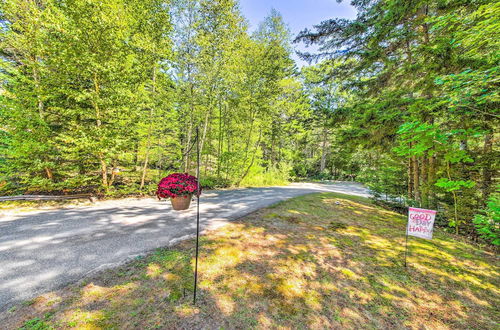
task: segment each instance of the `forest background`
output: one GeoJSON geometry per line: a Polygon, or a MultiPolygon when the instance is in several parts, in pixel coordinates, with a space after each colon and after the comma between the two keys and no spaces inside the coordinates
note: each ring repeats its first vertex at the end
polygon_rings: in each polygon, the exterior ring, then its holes
{"type": "Polygon", "coordinates": [[[498,159],[500,2],[480,0],[406,0],[351,1],[358,13],[354,20],[331,18],[293,37],[279,12],[273,9],[252,34],[236,0],[2,0],[0,7],[0,194],[7,195],[26,193],[65,194],[88,192],[111,196],[153,193],[160,178],[174,171],[194,173],[196,155],[193,147],[198,129],[202,164],[202,184],[209,188],[284,184],[292,180],[354,180],[367,184],[381,202],[398,210],[410,205],[439,210],[439,223],[461,233],[499,246],[500,201],[498,187],[498,159]],[[318,53],[300,55],[312,64],[299,68],[293,60],[294,42],[317,46],[318,53]]]}

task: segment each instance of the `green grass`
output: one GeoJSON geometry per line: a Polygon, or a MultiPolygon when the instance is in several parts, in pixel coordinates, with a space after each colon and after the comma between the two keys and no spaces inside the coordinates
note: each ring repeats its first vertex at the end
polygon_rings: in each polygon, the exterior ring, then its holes
{"type": "Polygon", "coordinates": [[[367,199],[330,193],[299,197],[256,212],[202,237],[198,306],[191,305],[193,240],[186,241],[171,249],[160,249],[145,258],[141,258],[121,267],[103,272],[76,285],[39,297],[31,304],[21,305],[0,317],[0,324],[9,329],[31,324],[57,328],[134,328],[141,329],[164,328],[244,328],[301,328],[454,329],[459,328],[492,329],[498,326],[500,304],[498,262],[495,255],[454,236],[437,231],[433,240],[410,239],[409,268],[403,268],[405,217],[372,205],[367,199]]]}
{"type": "Polygon", "coordinates": [[[241,181],[240,186],[243,187],[257,187],[276,186],[285,185],[289,184],[289,177],[288,172],[285,168],[281,170],[272,168],[266,171],[265,171],[260,167],[253,166],[246,177],[241,181]]]}

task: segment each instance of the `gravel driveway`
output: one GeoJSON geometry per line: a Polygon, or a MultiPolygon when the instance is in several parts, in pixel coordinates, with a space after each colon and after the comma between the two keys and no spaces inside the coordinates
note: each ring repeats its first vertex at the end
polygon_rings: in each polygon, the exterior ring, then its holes
{"type": "MultiPolygon", "coordinates": [[[[42,211],[0,216],[0,312],[17,302],[28,299],[76,281],[89,274],[101,269],[113,267],[156,248],[171,245],[178,241],[192,236],[195,231],[195,216],[196,202],[192,202],[190,210],[179,212],[172,211],[169,202],[162,202],[152,199],[131,199],[99,202],[93,206],[42,211]]],[[[297,196],[315,192],[327,191],[362,196],[369,196],[368,190],[359,184],[340,182],[328,184],[297,183],[283,187],[256,188],[205,192],[200,199],[202,229],[218,227],[227,221],[236,219],[263,207],[297,196]]]]}

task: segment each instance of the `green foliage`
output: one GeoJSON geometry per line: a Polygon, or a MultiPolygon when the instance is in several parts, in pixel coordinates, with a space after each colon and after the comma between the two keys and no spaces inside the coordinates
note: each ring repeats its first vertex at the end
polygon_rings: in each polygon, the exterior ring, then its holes
{"type": "MultiPolygon", "coordinates": [[[[352,159],[360,153],[377,157],[359,159],[352,168],[356,177],[366,183],[377,193],[395,199],[414,201],[420,207],[436,208],[442,206],[451,226],[468,234],[474,234],[474,227],[470,220],[490,194],[498,177],[498,151],[493,141],[498,130],[498,74],[499,6],[497,1],[416,1],[403,3],[398,0],[354,2],[359,14],[352,20],[333,18],[301,32],[295,41],[319,46],[320,54],[302,54],[304,58],[313,60],[324,59],[319,65],[328,68],[328,81],[340,77],[338,96],[343,91],[349,95],[344,118],[328,125],[328,129],[334,132],[335,137],[330,139],[338,142],[343,148],[344,159],[352,159]]],[[[336,161],[336,155],[328,155],[329,160],[336,161]]],[[[320,85],[324,93],[329,90],[320,85]]]]}
{"type": "Polygon", "coordinates": [[[393,200],[405,195],[406,186],[406,182],[400,179],[405,175],[404,170],[401,166],[399,161],[396,159],[382,158],[384,159],[375,159],[371,161],[372,165],[376,164],[378,171],[364,170],[367,166],[362,166],[362,169],[357,177],[360,182],[365,182],[376,197],[393,200]]]}
{"type": "MultiPolygon", "coordinates": [[[[437,143],[444,145],[448,143],[446,135],[442,133],[436,125],[416,121],[412,122],[407,122],[402,124],[397,131],[398,137],[400,140],[400,145],[393,149],[397,154],[403,156],[422,156],[426,152],[431,150],[435,145],[437,143]]],[[[431,152],[436,152],[432,150],[431,152]]]]}
{"type": "Polygon", "coordinates": [[[456,181],[450,180],[446,178],[439,178],[435,184],[438,187],[443,188],[445,191],[449,192],[453,192],[459,190],[463,188],[471,188],[475,186],[475,182],[468,180],[469,181],[458,180],[456,181]]]}
{"type": "MultiPolygon", "coordinates": [[[[114,0],[94,1],[72,0],[67,3],[53,0],[26,3],[22,0],[9,0],[1,3],[3,28],[0,32],[2,88],[0,114],[0,172],[2,193],[99,191],[111,196],[150,192],[158,177],[150,173],[194,172],[195,156],[193,145],[198,128],[202,163],[206,175],[221,181],[208,183],[213,186],[267,183],[263,173],[273,173],[292,160],[296,133],[303,131],[303,117],[309,105],[291,58],[290,32],[279,13],[273,10],[254,34],[250,34],[235,0],[188,0],[158,1],[114,0]]],[[[281,173],[277,182],[284,182],[287,175],[281,173]]]]}
{"type": "Polygon", "coordinates": [[[251,34],[236,0],[102,0],[39,1],[9,0],[1,1],[0,62],[0,187],[2,194],[33,192],[99,192],[113,196],[152,192],[160,177],[172,172],[195,172],[196,156],[194,142],[198,134],[202,167],[207,187],[285,184],[291,177],[363,181],[376,193],[390,200],[402,200],[427,208],[443,207],[450,224],[470,235],[476,232],[471,220],[491,194],[499,177],[498,136],[499,22],[497,1],[417,1],[383,0],[353,2],[359,14],[352,20],[333,18],[300,33],[295,40],[319,46],[320,54],[302,54],[306,59],[321,60],[298,71],[292,57],[292,35],[281,14],[274,9],[251,34]]]}
{"type": "Polygon", "coordinates": [[[212,189],[223,188],[227,188],[231,186],[231,182],[227,179],[214,176],[211,176],[207,177],[201,177],[200,184],[201,185],[203,189],[212,189]]]}
{"type": "Polygon", "coordinates": [[[497,192],[491,195],[487,203],[487,208],[481,212],[483,214],[476,214],[474,218],[473,217],[473,222],[480,237],[490,242],[494,245],[500,245],[500,193],[497,192]]]}
{"type": "Polygon", "coordinates": [[[42,319],[38,317],[34,318],[26,321],[23,326],[18,329],[23,330],[50,330],[54,328],[51,326],[46,322],[42,319]]]}
{"type": "Polygon", "coordinates": [[[266,170],[259,166],[252,166],[248,174],[245,178],[241,183],[242,186],[250,187],[255,186],[269,186],[282,185],[287,184],[290,178],[289,174],[290,172],[290,168],[287,164],[283,164],[278,168],[269,168],[266,170]]]}
{"type": "Polygon", "coordinates": [[[168,87],[170,78],[159,71],[165,67],[162,62],[170,56],[168,9],[159,1],[105,1],[101,2],[71,1],[66,5],[56,1],[47,1],[43,6],[33,1],[27,15],[20,15],[24,10],[23,1],[11,0],[3,3],[4,20],[7,28],[3,30],[2,47],[6,54],[3,64],[6,74],[4,107],[10,107],[12,111],[7,112],[4,129],[10,134],[7,149],[7,160],[2,170],[7,179],[30,191],[55,191],[78,189],[90,190],[100,185],[100,189],[109,190],[115,179],[115,168],[141,151],[138,139],[146,134],[152,139],[158,124],[163,133],[172,126],[168,87]]]}

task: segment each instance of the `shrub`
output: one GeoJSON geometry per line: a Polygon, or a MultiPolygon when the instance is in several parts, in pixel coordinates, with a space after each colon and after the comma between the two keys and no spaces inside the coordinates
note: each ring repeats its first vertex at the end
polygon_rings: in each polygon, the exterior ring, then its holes
{"type": "Polygon", "coordinates": [[[213,176],[208,176],[206,177],[201,177],[200,180],[200,184],[203,189],[211,189],[222,188],[226,188],[231,186],[231,182],[230,180],[219,177],[213,176]]]}
{"type": "Polygon", "coordinates": [[[492,194],[489,199],[487,204],[487,208],[482,212],[485,214],[476,214],[473,220],[477,232],[480,237],[486,240],[492,244],[497,246],[500,245],[500,193],[496,193],[492,194]]]}
{"type": "Polygon", "coordinates": [[[266,170],[262,167],[258,165],[254,165],[250,170],[247,176],[241,181],[240,186],[254,187],[263,186],[284,185],[289,182],[291,166],[290,168],[288,165],[283,165],[279,167],[273,167],[266,170]]]}
{"type": "Polygon", "coordinates": [[[320,172],[322,173],[318,173],[312,176],[311,179],[320,181],[327,180],[334,180],[335,178],[334,176],[326,172],[320,172]]]}

